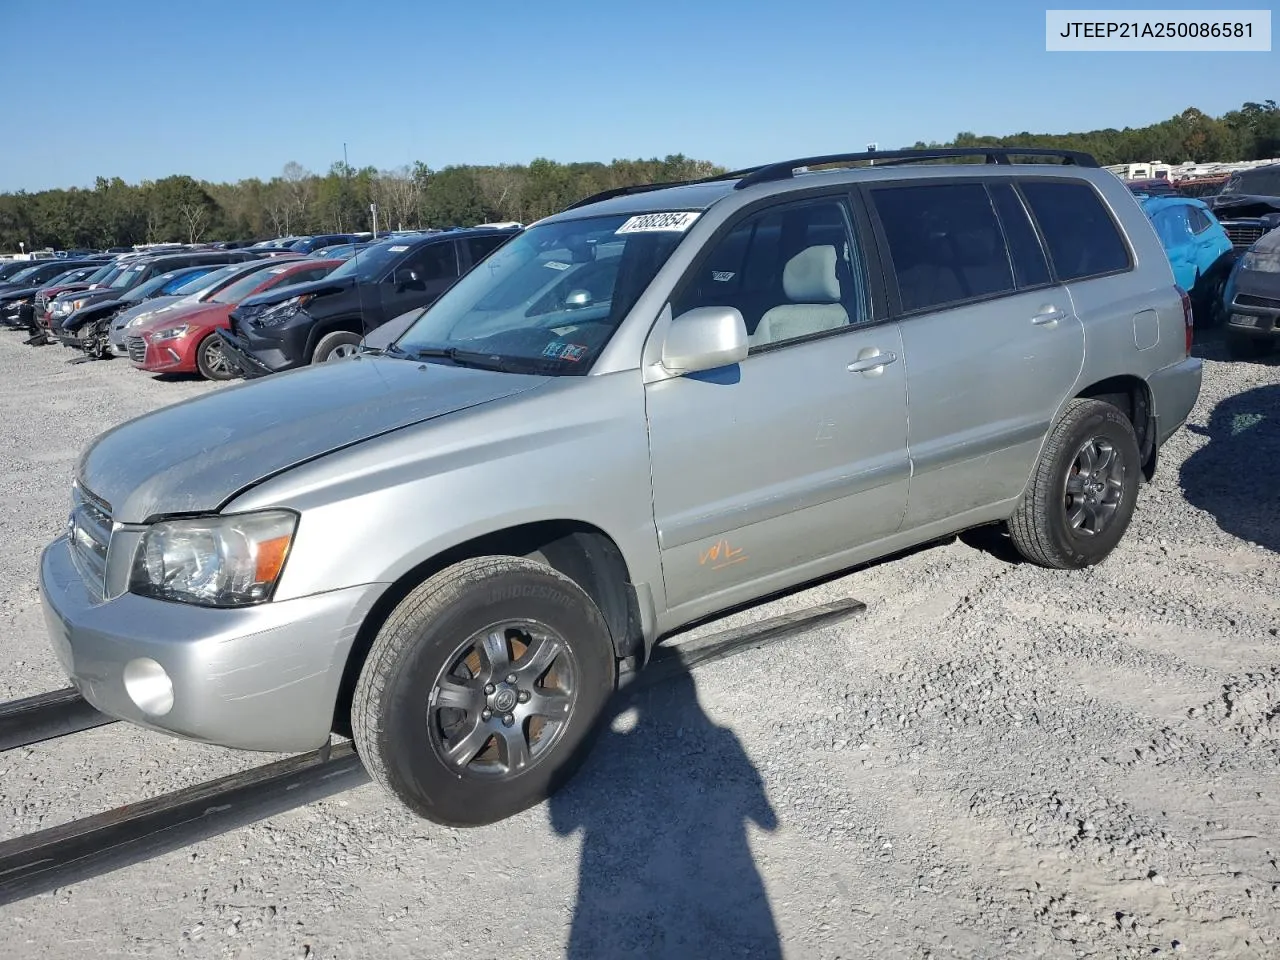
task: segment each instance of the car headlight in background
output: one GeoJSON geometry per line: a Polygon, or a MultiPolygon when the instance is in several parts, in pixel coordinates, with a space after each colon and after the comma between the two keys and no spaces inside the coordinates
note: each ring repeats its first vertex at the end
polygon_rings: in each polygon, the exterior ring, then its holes
{"type": "Polygon", "coordinates": [[[177,326],[156,331],[151,334],[150,339],[152,343],[156,342],[177,339],[186,335],[190,328],[188,324],[182,324],[177,326]]]}
{"type": "Polygon", "coordinates": [[[247,514],[166,521],[155,524],[145,534],[135,556],[130,581],[130,592],[144,596],[211,607],[238,607],[269,601],[284,566],[297,525],[297,514],[283,510],[270,510],[247,514]]]}
{"type": "Polygon", "coordinates": [[[309,294],[303,294],[291,298],[261,313],[254,321],[259,326],[275,326],[285,322],[299,312],[314,296],[309,294]]]}
{"type": "Polygon", "coordinates": [[[1269,252],[1247,251],[1241,259],[1241,270],[1274,273],[1280,273],[1280,252],[1269,252]]]}

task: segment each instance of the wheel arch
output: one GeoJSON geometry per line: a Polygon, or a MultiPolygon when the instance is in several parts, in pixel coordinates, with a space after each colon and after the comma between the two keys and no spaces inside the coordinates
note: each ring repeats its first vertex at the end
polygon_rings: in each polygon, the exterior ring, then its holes
{"type": "Polygon", "coordinates": [[[1133,426],[1142,460],[1142,478],[1149,483],[1154,475],[1158,453],[1157,444],[1157,428],[1152,395],[1148,384],[1138,376],[1124,374],[1105,378],[1087,386],[1076,393],[1074,399],[1094,399],[1109,403],[1122,411],[1133,426]]]}
{"type": "Polygon", "coordinates": [[[546,563],[576,582],[599,607],[608,627],[616,659],[640,661],[646,649],[639,598],[623,553],[612,537],[593,524],[570,520],[550,520],[520,524],[480,535],[450,547],[415,565],[391,584],[376,601],[359,628],[346,659],[334,711],[333,729],[348,736],[352,698],[358,678],[377,634],[396,606],[421,583],[449,566],[474,557],[494,555],[529,557],[546,563]]]}
{"type": "Polygon", "coordinates": [[[323,337],[335,332],[342,331],[353,333],[359,336],[364,337],[363,320],[360,315],[344,315],[315,322],[307,336],[305,361],[310,363],[316,348],[323,337]]]}

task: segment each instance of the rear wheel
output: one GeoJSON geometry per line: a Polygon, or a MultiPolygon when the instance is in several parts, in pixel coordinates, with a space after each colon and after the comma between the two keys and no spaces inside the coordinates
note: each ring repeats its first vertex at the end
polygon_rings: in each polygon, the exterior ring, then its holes
{"type": "Polygon", "coordinates": [[[1137,498],[1141,460],[1135,432],[1128,418],[1114,405],[1093,399],[1074,399],[1052,429],[1022,501],[1008,525],[1013,544],[1025,559],[1048,568],[1077,569],[1100,563],[1117,545],[1131,521],[1137,498]]]}
{"type": "Polygon", "coordinates": [[[1256,337],[1228,330],[1225,337],[1226,346],[1229,354],[1233,359],[1242,360],[1260,359],[1270,354],[1274,346],[1274,341],[1269,337],[1256,337]]]}
{"type": "Polygon", "coordinates": [[[357,334],[345,331],[335,331],[324,336],[318,343],[313,354],[312,363],[318,363],[348,358],[358,352],[358,348],[362,338],[357,334]]]}
{"type": "Polygon", "coordinates": [[[357,682],[352,705],[352,729],[357,750],[373,779],[422,817],[451,826],[474,826],[501,820],[544,800],[576,772],[596,732],[597,722],[617,679],[609,631],[598,608],[576,583],[546,565],[515,557],[486,557],[461,562],[426,580],[396,607],[377,635],[357,682]]]}
{"type": "Polygon", "coordinates": [[[221,381],[233,379],[236,374],[236,370],[227,355],[221,339],[217,334],[213,333],[207,336],[199,345],[197,349],[196,360],[199,373],[208,380],[221,381]]]}

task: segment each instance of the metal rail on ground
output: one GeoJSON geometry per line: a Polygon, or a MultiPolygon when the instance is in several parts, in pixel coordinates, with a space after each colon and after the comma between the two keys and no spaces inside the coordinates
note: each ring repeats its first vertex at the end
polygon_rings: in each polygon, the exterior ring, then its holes
{"type": "MultiPolygon", "coordinates": [[[[370,780],[349,740],[316,750],[12,839],[0,843],[0,906],[129,866],[366,783],[370,780]]],[[[656,650],[651,661],[627,687],[636,691],[664,682],[679,673],[811,630],[840,623],[867,610],[860,600],[843,600],[798,611],[656,650]]]]}
{"type": "Polygon", "coordinates": [[[114,718],[102,714],[84,700],[74,688],[66,688],[0,704],[0,752],[47,741],[70,734],[115,722],[114,718]]]}

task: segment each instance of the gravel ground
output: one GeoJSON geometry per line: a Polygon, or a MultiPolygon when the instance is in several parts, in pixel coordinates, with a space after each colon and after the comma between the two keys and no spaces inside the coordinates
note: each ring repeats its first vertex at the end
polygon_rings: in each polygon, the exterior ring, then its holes
{"type": "MultiPolygon", "coordinates": [[[[961,958],[1280,957],[1280,512],[1270,468],[1280,462],[1280,370],[1275,363],[1228,363],[1210,342],[1204,389],[1189,426],[1171,441],[1127,537],[1110,561],[1084,573],[1052,573],[1014,562],[998,539],[972,536],[838,579],[699,631],[854,595],[869,604],[865,616],[716,663],[635,698],[605,733],[580,777],[549,803],[494,827],[459,832],[412,819],[370,785],[106,876],[0,908],[10,957],[104,956],[326,958],[616,957],[961,958]]],[[[158,382],[121,361],[67,367],[65,350],[33,350],[0,333],[0,398],[8,409],[0,452],[0,684],[7,699],[64,685],[40,623],[33,574],[39,549],[62,525],[74,456],[93,435],[126,417],[215,387],[195,382],[158,382]]],[[[265,761],[268,757],[227,752],[116,725],[0,757],[0,838],[13,836],[265,761]]]]}

